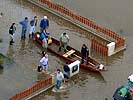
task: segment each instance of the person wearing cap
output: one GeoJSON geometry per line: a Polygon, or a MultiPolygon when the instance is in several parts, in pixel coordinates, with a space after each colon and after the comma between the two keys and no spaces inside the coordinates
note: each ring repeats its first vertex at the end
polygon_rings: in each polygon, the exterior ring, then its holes
{"type": "Polygon", "coordinates": [[[59,89],[60,89],[60,88],[62,84],[62,82],[64,78],[63,73],[59,70],[61,69],[57,69],[56,76],[56,88],[59,89]]]}
{"type": "Polygon", "coordinates": [[[67,46],[69,41],[69,37],[67,33],[63,33],[62,35],[61,33],[60,40],[60,44],[59,51],[61,51],[62,46],[64,48],[64,52],[68,51],[67,50],[67,46]]]}
{"type": "Polygon", "coordinates": [[[43,70],[46,72],[48,72],[48,54],[44,52],[43,55],[43,56],[40,61],[40,65],[41,65],[43,70]]]}
{"type": "Polygon", "coordinates": [[[46,30],[49,26],[49,21],[47,17],[48,16],[43,16],[45,17],[41,20],[40,25],[40,31],[42,32],[43,30],[47,31],[46,30]]]}
{"type": "Polygon", "coordinates": [[[32,39],[33,38],[35,31],[35,27],[37,24],[37,16],[34,16],[34,20],[33,18],[30,22],[30,28],[29,37],[30,39],[32,35],[32,39]]]}
{"type": "Polygon", "coordinates": [[[25,39],[26,38],[26,34],[28,22],[28,17],[24,17],[26,18],[22,21],[18,23],[22,25],[22,28],[21,39],[25,39]]]}

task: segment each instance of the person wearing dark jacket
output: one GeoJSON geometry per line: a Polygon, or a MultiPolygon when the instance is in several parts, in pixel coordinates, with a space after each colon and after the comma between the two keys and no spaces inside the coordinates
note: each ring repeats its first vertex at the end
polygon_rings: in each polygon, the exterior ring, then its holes
{"type": "Polygon", "coordinates": [[[47,17],[48,16],[43,16],[45,17],[41,20],[40,25],[40,31],[42,32],[44,29],[46,33],[46,30],[49,26],[49,21],[47,17]]]}
{"type": "Polygon", "coordinates": [[[86,52],[86,64],[88,64],[89,58],[89,49],[87,47],[86,52]]]}
{"type": "Polygon", "coordinates": [[[68,65],[68,62],[65,62],[67,63],[63,66],[64,72],[64,81],[67,82],[70,78],[70,69],[68,65]]]}
{"type": "Polygon", "coordinates": [[[30,22],[30,26],[29,39],[32,35],[32,39],[33,37],[35,32],[35,28],[37,24],[37,16],[34,16],[34,20],[33,18],[30,22]]]}
{"type": "Polygon", "coordinates": [[[83,44],[81,49],[81,53],[82,59],[81,60],[81,64],[83,64],[85,60],[85,58],[87,63],[88,63],[89,51],[89,50],[85,44],[83,44]]]}
{"type": "Polygon", "coordinates": [[[9,29],[10,39],[10,44],[11,46],[14,42],[14,36],[16,29],[15,23],[12,23],[12,24],[9,29]]]}

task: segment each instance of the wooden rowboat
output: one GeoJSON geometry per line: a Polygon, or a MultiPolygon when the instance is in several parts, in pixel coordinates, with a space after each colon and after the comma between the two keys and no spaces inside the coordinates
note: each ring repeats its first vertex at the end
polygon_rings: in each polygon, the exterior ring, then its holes
{"type": "MultiPolygon", "coordinates": [[[[52,43],[49,45],[48,46],[47,50],[52,53],[61,58],[67,62],[71,63],[77,60],[81,60],[81,53],[77,50],[69,46],[67,46],[67,50],[68,50],[65,54],[63,51],[65,50],[63,50],[60,52],[58,51],[59,49],[60,42],[56,39],[52,37],[51,40],[52,38],[52,43]]],[[[91,71],[97,72],[106,71],[106,69],[105,68],[101,69],[99,67],[100,63],[99,63],[95,60],[93,58],[89,57],[88,64],[80,64],[80,67],[83,68],[84,68],[91,71]]],[[[42,40],[41,42],[39,35],[40,37],[39,33],[36,33],[35,36],[35,40],[40,44],[42,44],[42,40]]]]}

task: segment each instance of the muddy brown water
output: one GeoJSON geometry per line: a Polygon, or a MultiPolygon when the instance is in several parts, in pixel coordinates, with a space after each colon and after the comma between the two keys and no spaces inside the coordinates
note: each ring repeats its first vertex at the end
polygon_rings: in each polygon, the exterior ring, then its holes
{"type": "MultiPolygon", "coordinates": [[[[133,70],[133,64],[132,60],[133,56],[132,51],[133,51],[132,26],[133,10],[132,12],[133,7],[131,5],[133,2],[132,0],[103,0],[99,1],[95,0],[53,0],[55,2],[61,3],[69,8],[78,14],[85,16],[104,26],[108,27],[117,32],[125,36],[127,44],[127,49],[124,51],[110,57],[103,57],[100,55],[93,52],[90,55],[102,63],[105,64],[108,69],[107,72],[100,73],[96,73],[88,71],[81,69],[79,74],[72,78],[71,83],[70,81],[71,86],[67,92],[61,93],[54,93],[50,90],[32,99],[33,100],[76,100],[74,99],[81,100],[103,100],[106,98],[112,100],[112,95],[115,89],[119,86],[127,82],[128,75],[132,74],[133,70]]],[[[37,79],[37,74],[35,70],[34,70],[37,66],[41,57],[40,53],[42,49],[35,41],[28,39],[28,31],[27,33],[27,37],[25,41],[20,40],[21,27],[18,23],[20,21],[27,15],[31,20],[35,14],[37,15],[39,20],[45,15],[47,15],[50,21],[50,25],[49,30],[52,36],[58,38],[63,31],[69,33],[70,39],[69,44],[75,48],[80,50],[82,44],[84,43],[90,46],[90,39],[94,36],[85,31],[84,31],[68,22],[67,22],[56,16],[42,9],[31,4],[25,0],[0,0],[0,12],[2,12],[2,17],[0,17],[0,40],[2,37],[2,43],[0,43],[0,52],[12,61],[6,61],[3,66],[3,68],[0,68],[0,100],[5,100],[35,83],[37,79]],[[17,29],[15,36],[15,44],[12,46],[9,45],[9,40],[8,29],[12,22],[17,22],[17,29]]],[[[61,68],[64,62],[60,59],[49,52],[49,66],[52,71],[56,69],[56,67],[61,68]]],[[[39,28],[37,25],[37,31],[39,28]]]]}

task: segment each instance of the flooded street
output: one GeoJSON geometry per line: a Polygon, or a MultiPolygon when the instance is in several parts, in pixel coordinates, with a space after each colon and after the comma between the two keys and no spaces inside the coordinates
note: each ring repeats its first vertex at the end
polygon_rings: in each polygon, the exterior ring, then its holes
{"type": "MultiPolygon", "coordinates": [[[[133,19],[132,21],[133,15],[133,5],[132,7],[133,1],[131,0],[107,0],[103,0],[99,1],[95,0],[83,0],[85,1],[79,0],[52,0],[52,1],[60,3],[64,5],[76,13],[89,18],[101,25],[108,27],[114,31],[119,32],[126,38],[127,45],[127,49],[117,54],[110,57],[102,57],[93,53],[90,55],[102,63],[105,64],[108,70],[107,72],[99,73],[90,72],[85,70],[81,69],[79,74],[72,78],[70,84],[71,86],[67,92],[63,93],[54,93],[50,90],[32,99],[33,100],[76,100],[74,99],[81,100],[103,100],[106,98],[112,100],[112,96],[115,89],[119,86],[127,82],[127,78],[133,71],[133,59],[132,61],[133,55],[133,39],[132,28],[133,19]]],[[[69,45],[70,45],[79,50],[80,50],[82,44],[84,43],[90,46],[90,38],[94,37],[94,36],[85,31],[82,30],[68,22],[67,22],[60,18],[38,7],[31,4],[25,0],[0,0],[0,14],[2,11],[2,17],[0,17],[0,40],[2,37],[2,43],[0,43],[0,51],[5,57],[5,62],[2,70],[0,67],[0,100],[6,100],[17,93],[29,87],[36,82],[37,78],[37,73],[34,69],[38,66],[41,55],[41,50],[42,50],[41,46],[37,44],[34,40],[30,40],[28,37],[29,27],[27,33],[27,37],[25,41],[20,39],[21,30],[21,26],[19,25],[19,21],[23,20],[27,16],[30,20],[36,15],[38,16],[39,22],[41,18],[45,15],[47,15],[50,21],[49,31],[53,37],[59,38],[60,34],[64,32],[68,33],[70,37],[69,45]],[[17,30],[15,36],[15,44],[12,46],[9,45],[9,37],[8,30],[12,22],[17,23],[17,30]]],[[[59,59],[59,58],[48,52],[49,56],[49,69],[53,71],[56,67],[61,68],[64,62],[59,59]]],[[[37,25],[37,31],[39,31],[39,27],[37,25]]]]}

